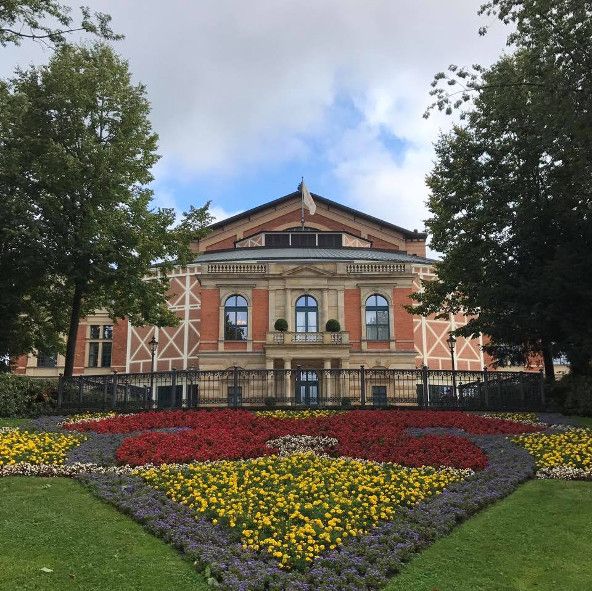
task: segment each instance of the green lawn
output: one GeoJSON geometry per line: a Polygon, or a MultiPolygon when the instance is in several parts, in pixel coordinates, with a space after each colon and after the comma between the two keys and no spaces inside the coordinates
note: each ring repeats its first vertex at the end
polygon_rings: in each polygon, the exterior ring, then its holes
{"type": "Polygon", "coordinates": [[[584,417],[578,416],[580,417],[570,417],[576,419],[583,426],[589,427],[592,428],[592,417],[584,417]]]}
{"type": "Polygon", "coordinates": [[[14,591],[66,591],[70,590],[85,591],[205,591],[208,587],[189,562],[185,560],[173,549],[149,534],[129,518],[95,498],[74,480],[12,477],[0,480],[0,589],[14,591]],[[49,568],[54,572],[43,572],[43,568],[49,568]]]}
{"type": "Polygon", "coordinates": [[[592,482],[538,481],[528,482],[506,499],[482,512],[430,547],[410,563],[387,587],[387,591],[591,591],[592,582],[592,482]]]}
{"type": "Polygon", "coordinates": [[[0,427],[21,427],[26,428],[30,423],[30,419],[22,418],[4,418],[0,417],[0,427]]]}

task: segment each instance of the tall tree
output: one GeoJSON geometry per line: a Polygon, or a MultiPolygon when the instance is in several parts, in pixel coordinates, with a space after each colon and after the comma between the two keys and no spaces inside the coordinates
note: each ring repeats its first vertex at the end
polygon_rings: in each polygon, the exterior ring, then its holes
{"type": "Polygon", "coordinates": [[[74,20],[70,7],[56,0],[3,0],[0,4],[0,45],[19,44],[25,39],[54,44],[64,43],[68,34],[76,32],[85,32],[98,35],[106,39],[118,39],[122,37],[114,33],[110,26],[111,17],[105,13],[93,12],[86,6],[81,7],[80,23],[74,20]]]}
{"type": "Polygon", "coordinates": [[[543,354],[547,378],[553,379],[553,353],[567,353],[574,372],[589,372],[592,353],[592,256],[589,249],[592,221],[592,71],[592,3],[578,0],[493,0],[482,7],[482,12],[496,15],[504,22],[514,24],[507,43],[514,51],[487,69],[476,65],[470,70],[451,65],[448,74],[437,74],[434,83],[435,108],[449,112],[460,110],[462,122],[440,138],[436,146],[437,162],[427,181],[431,192],[429,202],[431,217],[427,223],[433,235],[433,247],[445,255],[438,265],[438,281],[425,285],[425,291],[417,297],[420,313],[461,310],[476,315],[458,334],[485,333],[492,338],[487,348],[495,355],[525,358],[533,354],[543,354]]]}
{"type": "Polygon", "coordinates": [[[207,204],[201,208],[192,208],[177,225],[173,209],[152,209],[151,169],[157,160],[157,140],[149,121],[149,107],[144,86],[132,84],[128,65],[106,45],[96,44],[90,47],[60,46],[47,66],[31,68],[18,74],[7,90],[7,101],[14,106],[3,141],[5,151],[12,156],[2,169],[13,203],[25,202],[22,227],[29,228],[42,245],[44,271],[38,284],[62,299],[62,310],[56,330],[67,328],[65,376],[72,374],[79,318],[99,308],[106,309],[114,319],[128,317],[135,324],[149,323],[161,326],[177,322],[166,303],[167,271],[175,264],[185,264],[190,258],[189,241],[202,236],[211,220],[207,204]],[[159,265],[159,275],[147,280],[156,261],[159,265]]]}

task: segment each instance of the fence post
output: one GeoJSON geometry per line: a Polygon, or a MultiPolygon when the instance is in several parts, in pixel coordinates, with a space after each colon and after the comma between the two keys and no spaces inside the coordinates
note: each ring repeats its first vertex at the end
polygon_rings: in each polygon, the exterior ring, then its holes
{"type": "Polygon", "coordinates": [[[57,399],[57,404],[58,408],[61,408],[63,403],[64,378],[63,374],[60,373],[58,377],[57,399]]]}
{"type": "Polygon", "coordinates": [[[540,392],[541,408],[545,409],[546,405],[544,377],[543,369],[541,369],[539,373],[539,388],[540,392]]]}
{"type": "Polygon", "coordinates": [[[112,400],[112,408],[116,409],[117,399],[118,378],[118,374],[115,370],[113,373],[113,380],[112,385],[113,389],[112,400]]]}
{"type": "Polygon", "coordinates": [[[360,365],[360,402],[363,407],[366,405],[366,382],[365,369],[364,365],[360,365]]]}
{"type": "Polygon", "coordinates": [[[144,388],[143,401],[142,406],[143,410],[149,410],[150,408],[148,402],[149,398],[150,386],[145,384],[144,388]]]}
{"type": "Polygon", "coordinates": [[[104,376],[103,379],[103,408],[106,408],[107,406],[108,390],[109,376],[104,376]]]}
{"type": "Polygon", "coordinates": [[[83,403],[83,391],[84,385],[83,376],[78,376],[78,387],[79,393],[78,391],[79,406],[82,407],[83,403]]]}
{"type": "Polygon", "coordinates": [[[429,373],[428,366],[424,364],[421,368],[422,388],[422,404],[425,408],[429,408],[429,373]]]}
{"type": "Polygon", "coordinates": [[[235,365],[233,368],[233,387],[232,396],[230,400],[231,406],[236,407],[238,406],[238,385],[239,381],[238,374],[238,366],[235,365]]]}
{"type": "Polygon", "coordinates": [[[483,375],[484,397],[484,402],[485,410],[489,410],[489,389],[488,370],[486,366],[483,369],[483,375]]]}
{"type": "Polygon", "coordinates": [[[177,383],[177,370],[176,368],[172,368],[171,385],[171,396],[170,407],[172,408],[176,407],[176,393],[177,387],[176,389],[177,383]]]}

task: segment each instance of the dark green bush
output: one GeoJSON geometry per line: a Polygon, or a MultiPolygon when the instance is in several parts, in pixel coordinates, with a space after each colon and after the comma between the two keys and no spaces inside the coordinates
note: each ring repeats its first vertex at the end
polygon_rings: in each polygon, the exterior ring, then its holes
{"type": "Polygon", "coordinates": [[[0,417],[38,416],[45,414],[54,414],[56,405],[56,398],[57,380],[35,379],[10,373],[0,373],[0,417]]]}
{"type": "Polygon", "coordinates": [[[286,332],[288,329],[288,325],[287,321],[283,318],[280,318],[275,321],[274,328],[277,331],[282,332],[286,332]]]}
{"type": "Polygon", "coordinates": [[[275,408],[276,406],[276,399],[273,397],[266,397],[264,401],[266,407],[269,408],[275,408]]]}
{"type": "Polygon", "coordinates": [[[560,407],[565,414],[570,414],[584,416],[592,416],[592,376],[588,375],[577,375],[569,374],[548,387],[548,395],[549,399],[560,407]]]}
{"type": "Polygon", "coordinates": [[[340,401],[340,404],[342,408],[349,408],[352,406],[352,402],[351,398],[347,397],[342,397],[340,401]]]}
{"type": "Polygon", "coordinates": [[[339,332],[341,331],[341,327],[339,321],[335,319],[329,319],[326,323],[325,327],[327,332],[331,332],[334,333],[339,332]]]}

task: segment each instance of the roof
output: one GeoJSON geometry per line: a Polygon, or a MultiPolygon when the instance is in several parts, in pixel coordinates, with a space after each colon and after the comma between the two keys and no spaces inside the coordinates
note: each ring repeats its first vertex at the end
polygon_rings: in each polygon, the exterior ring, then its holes
{"type": "MultiPolygon", "coordinates": [[[[407,238],[423,239],[427,239],[427,233],[412,231],[380,219],[326,198],[312,192],[311,194],[315,201],[357,217],[401,233],[407,238]]],[[[236,221],[247,218],[257,213],[282,204],[301,195],[299,190],[284,196],[230,217],[210,225],[209,229],[218,229],[236,221]]]]}
{"type": "Polygon", "coordinates": [[[395,251],[380,250],[367,248],[275,248],[258,247],[254,248],[236,249],[218,251],[208,251],[198,255],[195,262],[201,263],[246,261],[247,262],[272,261],[277,260],[290,261],[294,260],[303,261],[321,260],[362,261],[374,261],[431,264],[436,261],[430,259],[395,251]]]}

